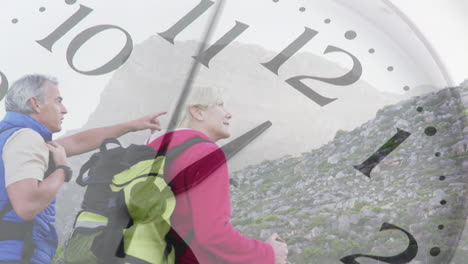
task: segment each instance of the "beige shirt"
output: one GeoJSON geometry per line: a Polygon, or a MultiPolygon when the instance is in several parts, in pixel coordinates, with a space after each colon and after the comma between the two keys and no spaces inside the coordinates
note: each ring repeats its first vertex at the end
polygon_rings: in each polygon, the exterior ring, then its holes
{"type": "Polygon", "coordinates": [[[5,187],[13,183],[26,179],[36,179],[42,182],[44,174],[48,167],[49,151],[41,135],[33,130],[28,128],[23,128],[16,131],[9,137],[3,148],[3,159],[5,171],[5,187]]]}

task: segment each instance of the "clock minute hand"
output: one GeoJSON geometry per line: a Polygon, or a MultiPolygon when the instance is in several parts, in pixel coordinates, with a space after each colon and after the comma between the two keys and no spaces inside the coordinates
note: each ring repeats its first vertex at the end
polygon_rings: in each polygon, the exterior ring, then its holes
{"type": "Polygon", "coordinates": [[[191,170],[197,176],[192,183],[182,187],[184,190],[175,188],[172,190],[176,195],[185,192],[194,187],[203,181],[215,171],[244,148],[255,139],[265,132],[273,124],[269,121],[267,121],[252,129],[228,143],[221,148],[219,148],[200,159],[192,163],[176,175],[171,181],[171,183],[179,177],[183,177],[187,173],[191,173],[191,170]]]}
{"type": "MultiPolygon", "coordinates": [[[[170,142],[174,133],[166,133],[175,129],[178,119],[178,118],[182,110],[182,106],[184,105],[189,94],[193,83],[196,76],[200,67],[200,63],[196,60],[194,60],[191,67],[190,71],[184,84],[183,90],[181,94],[178,99],[176,107],[172,116],[165,134],[163,135],[162,142],[170,142]]],[[[200,56],[206,48],[206,44],[211,36],[215,26],[218,20],[219,15],[224,5],[224,0],[220,0],[217,7],[212,16],[209,24],[204,34],[202,42],[200,43],[197,56],[200,56]]],[[[121,239],[119,239],[112,241],[112,238],[107,237],[105,241],[106,241],[106,252],[115,252],[119,243],[121,239]]],[[[162,146],[157,152],[155,158],[159,156],[167,151],[169,143],[162,146]]],[[[128,248],[132,240],[133,233],[128,236],[128,248]]],[[[112,262],[115,254],[107,254],[110,260],[108,261],[112,262]]],[[[148,177],[145,184],[151,184],[152,177],[148,177]]],[[[112,217],[118,217],[117,215],[112,217]]],[[[155,164],[153,161],[153,165],[155,164]]]]}
{"type": "MultiPolygon", "coordinates": [[[[246,146],[255,139],[259,136],[267,129],[272,126],[271,121],[265,121],[265,122],[253,129],[235,139],[221,147],[225,154],[227,161],[234,156],[246,146]]],[[[230,178],[230,184],[238,188],[238,183],[234,180],[230,178]]]]}
{"type": "MultiPolygon", "coordinates": [[[[172,131],[173,131],[177,124],[182,108],[185,103],[188,96],[191,90],[195,78],[199,71],[200,66],[200,62],[194,59],[189,73],[185,81],[183,89],[177,101],[176,107],[173,113],[168,126],[166,132],[163,136],[162,142],[168,142],[168,144],[163,145],[158,151],[156,157],[167,151],[169,144],[172,139],[173,133],[166,133],[172,131]]],[[[198,48],[197,57],[201,55],[204,51],[206,47],[208,41],[211,36],[220,14],[224,5],[224,0],[220,0],[217,7],[212,16],[209,24],[204,34],[203,39],[198,48]]]]}
{"type": "MultiPolygon", "coordinates": [[[[189,94],[196,76],[198,74],[200,66],[200,62],[196,60],[193,60],[191,68],[189,73],[185,81],[183,89],[181,94],[178,99],[177,104],[169,124],[167,131],[172,131],[175,127],[177,123],[179,115],[182,110],[182,106],[184,105],[187,98],[189,94]]],[[[224,0],[220,0],[217,7],[212,16],[210,23],[207,28],[202,41],[199,46],[197,53],[197,57],[201,56],[206,48],[208,40],[209,40],[213,32],[224,4],[224,0]]]]}
{"type": "Polygon", "coordinates": [[[265,122],[254,128],[242,135],[221,147],[221,148],[224,152],[227,160],[231,158],[246,146],[259,136],[264,132],[270,127],[272,126],[272,125],[271,121],[265,121],[265,122]]]}

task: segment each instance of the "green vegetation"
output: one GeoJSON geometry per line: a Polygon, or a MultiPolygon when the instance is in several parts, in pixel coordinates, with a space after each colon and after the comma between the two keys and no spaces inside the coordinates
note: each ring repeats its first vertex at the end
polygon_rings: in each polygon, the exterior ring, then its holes
{"type": "Polygon", "coordinates": [[[272,183],[270,182],[266,183],[263,183],[260,188],[261,192],[265,193],[266,192],[272,187],[272,183]]]}
{"type": "Polygon", "coordinates": [[[352,210],[357,211],[361,211],[361,209],[365,206],[370,206],[371,204],[365,201],[363,201],[357,200],[356,202],[355,200],[354,206],[353,204],[352,210]]]}
{"type": "Polygon", "coordinates": [[[357,242],[353,240],[349,240],[345,239],[341,240],[337,239],[335,239],[330,242],[330,246],[331,250],[330,254],[337,257],[338,258],[342,257],[353,252],[357,252],[359,250],[360,244],[357,242]]]}
{"type": "Polygon", "coordinates": [[[287,212],[289,214],[295,214],[301,210],[301,208],[293,207],[291,208],[289,208],[287,212]]]}
{"type": "Polygon", "coordinates": [[[232,225],[237,226],[243,226],[248,224],[252,222],[253,220],[249,218],[244,218],[246,219],[235,219],[231,221],[232,225]]]}
{"type": "Polygon", "coordinates": [[[343,136],[348,133],[347,131],[340,129],[336,132],[335,137],[335,138],[343,136]]]}
{"type": "Polygon", "coordinates": [[[408,204],[413,203],[418,203],[420,200],[416,198],[408,198],[406,199],[402,199],[395,202],[395,207],[398,208],[405,208],[408,204]]]}
{"type": "Polygon", "coordinates": [[[295,235],[297,236],[287,237],[286,236],[285,240],[288,245],[293,245],[298,243],[302,243],[306,241],[306,240],[303,235],[295,235]]]}
{"type": "Polygon", "coordinates": [[[429,194],[430,194],[433,192],[429,189],[417,189],[416,188],[415,193],[421,196],[429,194]]]}
{"type": "Polygon", "coordinates": [[[274,215],[266,215],[263,219],[264,222],[276,222],[280,221],[280,218],[278,216],[274,215]]]}
{"type": "Polygon", "coordinates": [[[383,209],[381,207],[377,206],[372,206],[366,205],[361,208],[360,212],[363,212],[365,210],[370,210],[375,213],[379,213],[383,212],[383,209]]]}
{"type": "Polygon", "coordinates": [[[300,176],[298,175],[292,175],[284,182],[283,187],[290,187],[295,184],[300,180],[300,176]]]}
{"type": "Polygon", "coordinates": [[[402,185],[406,182],[405,181],[400,179],[401,180],[397,180],[393,182],[392,181],[392,185],[396,186],[401,185],[402,185]]]}
{"type": "MultiPolygon", "coordinates": [[[[450,123],[445,122],[445,123],[442,124],[438,126],[438,130],[440,131],[444,131],[448,129],[446,128],[450,128],[450,123]]],[[[468,115],[468,111],[467,113],[464,115],[468,115]]],[[[467,111],[466,109],[465,111],[467,111]]]]}
{"type": "Polygon", "coordinates": [[[323,236],[318,237],[313,239],[312,244],[307,247],[303,250],[302,257],[305,259],[314,259],[326,257],[332,257],[338,259],[348,254],[352,254],[354,252],[358,252],[364,248],[360,243],[350,239],[337,239],[339,238],[332,239],[328,239],[323,236]]]}
{"type": "Polygon", "coordinates": [[[329,221],[329,217],[327,216],[321,215],[317,215],[315,216],[314,216],[308,221],[306,229],[309,230],[314,228],[315,227],[320,226],[325,224],[329,221]]]}
{"type": "Polygon", "coordinates": [[[258,224],[262,224],[266,222],[279,222],[281,220],[278,216],[274,215],[264,215],[266,216],[261,216],[256,219],[255,218],[255,223],[258,224]]]}
{"type": "Polygon", "coordinates": [[[464,159],[468,158],[468,153],[459,154],[455,153],[450,153],[446,155],[442,158],[445,160],[454,160],[452,159],[461,160],[466,160],[464,159]]]}
{"type": "Polygon", "coordinates": [[[325,161],[321,163],[318,165],[318,169],[321,173],[325,173],[331,170],[332,169],[336,168],[335,167],[334,165],[329,163],[325,160],[325,161]]]}
{"type": "Polygon", "coordinates": [[[322,247],[314,245],[313,245],[306,247],[303,252],[303,257],[306,259],[313,259],[319,256],[322,256],[326,254],[327,252],[322,247]]]}

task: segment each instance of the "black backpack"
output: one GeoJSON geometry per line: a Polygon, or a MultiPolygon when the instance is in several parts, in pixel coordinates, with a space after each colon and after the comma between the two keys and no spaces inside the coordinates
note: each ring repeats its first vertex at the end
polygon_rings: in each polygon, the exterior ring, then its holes
{"type": "MultiPolygon", "coordinates": [[[[67,263],[71,264],[126,263],[138,264],[165,263],[171,264],[175,261],[174,245],[169,244],[166,237],[171,228],[170,219],[175,206],[175,200],[174,193],[164,175],[172,161],[191,146],[203,142],[212,142],[198,137],[194,137],[168,151],[155,151],[152,147],[141,145],[131,145],[124,149],[117,139],[106,139],[102,144],[99,152],[95,153],[81,168],[77,181],[80,186],[87,187],[82,204],[82,210],[77,214],[73,228],[72,234],[64,246],[63,256],[59,257],[56,263],[67,263]],[[111,143],[116,143],[118,147],[110,149],[106,146],[111,143]]],[[[192,239],[187,236],[186,241],[192,239]]]]}

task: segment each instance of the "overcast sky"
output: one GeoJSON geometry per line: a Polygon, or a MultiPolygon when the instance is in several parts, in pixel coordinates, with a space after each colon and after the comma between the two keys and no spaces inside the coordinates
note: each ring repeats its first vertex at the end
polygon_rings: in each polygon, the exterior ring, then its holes
{"type": "MultiPolygon", "coordinates": [[[[229,0],[227,4],[214,38],[219,37],[233,27],[236,19],[251,26],[238,38],[239,42],[256,44],[275,52],[279,52],[304,31],[304,25],[320,32],[303,50],[322,56],[327,45],[334,45],[347,49],[361,59],[365,70],[362,78],[382,90],[401,93],[401,88],[406,82],[411,86],[426,84],[440,84],[441,78],[433,73],[436,66],[411,33],[394,14],[381,10],[360,9],[365,0],[347,1],[352,6],[358,7],[358,11],[370,15],[364,18],[338,5],[340,0],[329,1],[321,0],[281,0],[275,4],[272,0],[229,0]],[[342,36],[349,29],[357,32],[358,38],[352,42],[342,36]],[[386,70],[387,66],[394,66],[400,70],[390,75],[386,70]],[[378,52],[373,58],[367,53],[368,48],[376,48],[378,52]],[[330,18],[333,22],[328,25],[323,23],[324,18],[330,18]],[[384,20],[379,12],[388,13],[384,20]],[[299,7],[306,7],[305,12],[300,12],[299,7]]],[[[58,76],[61,82],[61,90],[70,113],[64,123],[65,130],[81,127],[95,108],[102,90],[112,77],[112,73],[100,76],[85,76],[72,70],[67,63],[65,54],[70,41],[80,32],[87,28],[101,24],[111,24],[120,26],[129,32],[135,45],[168,28],[200,2],[200,0],[171,1],[163,0],[103,0],[99,1],[83,0],[78,2],[95,10],[53,46],[53,52],[49,52],[35,42],[49,34],[78,9],[77,5],[68,5],[63,1],[29,0],[3,0],[0,10],[0,70],[7,75],[10,83],[26,73],[37,72],[58,76]],[[19,19],[15,25],[11,21],[15,18],[19,19]],[[38,11],[40,7],[46,7],[43,12],[38,11]]],[[[426,37],[429,43],[440,57],[454,83],[458,84],[468,77],[468,35],[466,31],[468,24],[468,0],[392,0],[426,37]]],[[[125,40],[122,33],[115,30],[101,33],[83,46],[78,52],[74,61],[77,68],[88,70],[100,66],[114,56],[122,47],[125,40]]],[[[181,34],[178,40],[198,38],[209,16],[205,15],[181,34]]],[[[350,65],[350,59],[343,56],[327,55],[328,59],[346,67],[350,65]]],[[[372,4],[372,8],[378,9],[378,5],[372,4]]]]}

